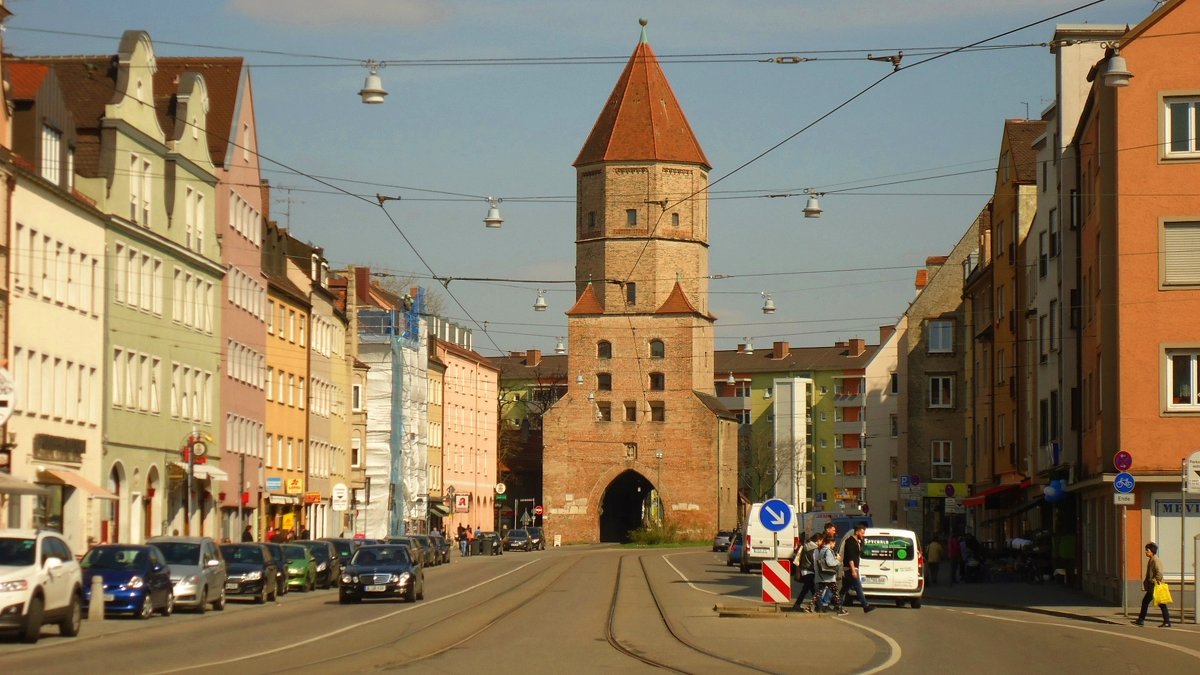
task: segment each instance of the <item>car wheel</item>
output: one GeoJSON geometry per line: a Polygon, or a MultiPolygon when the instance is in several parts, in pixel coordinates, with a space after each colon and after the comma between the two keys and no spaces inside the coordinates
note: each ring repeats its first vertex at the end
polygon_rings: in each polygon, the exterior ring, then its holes
{"type": "Polygon", "coordinates": [[[339,593],[339,604],[350,604],[350,598],[344,593],[339,593]]]}
{"type": "Polygon", "coordinates": [[[143,601],[136,618],[140,620],[147,620],[153,615],[153,602],[149,592],[146,592],[143,597],[143,601]]]}
{"type": "Polygon", "coordinates": [[[912,598],[909,602],[910,606],[914,609],[920,609],[922,604],[921,598],[912,598]]]}
{"type": "Polygon", "coordinates": [[[213,602],[213,609],[216,611],[222,611],[226,608],[227,602],[226,594],[224,588],[222,588],[219,598],[213,602]]]}
{"type": "Polygon", "coordinates": [[[895,602],[896,607],[903,607],[905,603],[905,600],[901,598],[896,598],[894,602],[895,602]]]}
{"type": "Polygon", "coordinates": [[[265,582],[261,589],[259,594],[255,597],[254,602],[257,604],[265,604],[269,596],[267,588],[265,582]]]}
{"type": "Polygon", "coordinates": [[[26,614],[25,622],[20,631],[20,641],[29,644],[35,643],[39,640],[42,625],[43,613],[43,601],[41,597],[34,597],[30,602],[28,610],[26,614]]]}
{"type": "Polygon", "coordinates": [[[207,586],[201,592],[197,609],[198,613],[202,614],[206,613],[208,609],[207,592],[207,586]]]}
{"type": "Polygon", "coordinates": [[[165,606],[162,608],[161,613],[163,617],[170,617],[174,611],[175,599],[172,591],[167,595],[167,600],[165,606]]]}
{"type": "Polygon", "coordinates": [[[739,568],[741,573],[745,574],[749,573],[749,566],[744,559],[739,563],[739,568]]]}
{"type": "Polygon", "coordinates": [[[82,619],[82,605],[80,597],[77,593],[73,593],[67,616],[59,624],[60,634],[66,637],[74,637],[78,635],[81,627],[82,619]]]}
{"type": "Polygon", "coordinates": [[[420,590],[416,594],[416,600],[424,600],[425,595],[424,594],[424,583],[422,578],[420,585],[420,590]]]}

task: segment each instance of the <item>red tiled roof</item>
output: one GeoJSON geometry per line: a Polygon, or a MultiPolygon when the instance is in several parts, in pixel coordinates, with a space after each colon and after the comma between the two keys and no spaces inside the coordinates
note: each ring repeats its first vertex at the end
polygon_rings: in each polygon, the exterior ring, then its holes
{"type": "Polygon", "coordinates": [[[242,57],[161,57],[156,60],[158,67],[154,77],[155,106],[160,124],[168,138],[173,137],[174,115],[172,99],[177,92],[179,76],[186,72],[194,72],[203,76],[208,91],[209,109],[205,126],[211,159],[214,165],[222,167],[230,141],[239,142],[238,131],[233,128],[235,115],[237,110],[243,61],[242,57]]]}
{"type": "Polygon", "coordinates": [[[49,71],[49,67],[42,64],[32,63],[13,60],[7,64],[11,83],[11,95],[14,100],[29,100],[35,97],[49,71]]]}
{"type": "Polygon", "coordinates": [[[1046,121],[1040,120],[1008,119],[1005,124],[1005,133],[1008,137],[1011,150],[1014,172],[1017,182],[1035,183],[1037,179],[1037,154],[1033,147],[1033,142],[1044,133],[1047,125],[1046,121]]]}
{"type": "MultiPolygon", "coordinates": [[[[63,94],[63,98],[74,119],[77,132],[75,162],[76,171],[84,177],[96,177],[99,173],[100,137],[100,121],[103,116],[105,105],[115,98],[116,74],[115,57],[108,55],[97,56],[37,57],[22,60],[26,63],[34,63],[53,68],[63,94]]],[[[7,62],[10,66],[19,62],[14,59],[7,62]]]]}
{"type": "Polygon", "coordinates": [[[576,167],[597,162],[631,160],[688,162],[711,168],[648,42],[643,39],[634,51],[574,163],[576,167]]]}
{"type": "Polygon", "coordinates": [[[598,298],[594,290],[593,285],[589,282],[573,307],[566,312],[567,316],[601,314],[605,313],[604,307],[598,298]]]}
{"type": "Polygon", "coordinates": [[[687,297],[679,282],[677,281],[665,302],[656,310],[655,314],[698,314],[699,312],[687,297]]]}

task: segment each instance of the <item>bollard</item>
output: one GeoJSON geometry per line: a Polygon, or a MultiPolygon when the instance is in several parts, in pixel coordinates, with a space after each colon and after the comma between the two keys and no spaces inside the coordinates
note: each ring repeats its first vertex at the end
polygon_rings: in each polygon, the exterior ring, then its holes
{"type": "Polygon", "coordinates": [[[89,621],[103,621],[105,613],[104,590],[104,581],[102,575],[96,574],[91,579],[91,589],[88,616],[89,621]]]}

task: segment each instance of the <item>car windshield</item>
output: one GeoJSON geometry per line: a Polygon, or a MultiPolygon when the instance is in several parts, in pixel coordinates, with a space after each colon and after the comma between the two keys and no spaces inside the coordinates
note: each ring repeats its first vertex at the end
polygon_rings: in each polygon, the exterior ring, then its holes
{"type": "Polygon", "coordinates": [[[527,532],[523,530],[514,530],[509,533],[509,539],[520,539],[527,538],[528,536],[527,532]]]}
{"type": "Polygon", "coordinates": [[[186,565],[195,566],[199,564],[200,550],[200,545],[196,543],[176,542],[153,542],[156,547],[162,552],[164,557],[169,565],[186,565]]]}
{"type": "Polygon", "coordinates": [[[100,569],[140,569],[144,567],[146,562],[146,551],[137,548],[115,547],[97,547],[88,552],[81,561],[81,567],[85,569],[95,568],[100,569]]]}
{"type": "Polygon", "coordinates": [[[401,546],[372,546],[359,549],[355,554],[351,562],[354,565],[397,564],[406,564],[410,562],[408,548],[401,546]]]}
{"type": "Polygon", "coordinates": [[[346,559],[350,558],[354,549],[350,542],[334,542],[335,549],[338,551],[339,557],[346,559]]]}
{"type": "Polygon", "coordinates": [[[243,563],[260,564],[264,562],[261,548],[249,546],[222,546],[221,550],[227,562],[236,563],[243,563]]]}
{"type": "Polygon", "coordinates": [[[283,547],[283,556],[288,562],[307,559],[306,550],[304,547],[295,545],[288,545],[283,547]]]}
{"type": "Polygon", "coordinates": [[[329,558],[329,550],[327,545],[323,543],[314,543],[312,544],[304,544],[304,547],[308,549],[316,560],[320,562],[327,561],[329,558]]]}
{"type": "Polygon", "coordinates": [[[0,566],[26,566],[34,564],[36,543],[35,539],[29,538],[0,538],[0,566]]]}

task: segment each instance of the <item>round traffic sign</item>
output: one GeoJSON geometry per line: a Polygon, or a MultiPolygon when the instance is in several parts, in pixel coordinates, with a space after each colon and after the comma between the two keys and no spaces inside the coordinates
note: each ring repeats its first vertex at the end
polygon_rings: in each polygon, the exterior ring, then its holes
{"type": "Polygon", "coordinates": [[[912,474],[910,477],[911,486],[916,487],[921,484],[921,477],[917,474],[912,474]]]}
{"type": "Polygon", "coordinates": [[[773,532],[777,532],[786,528],[791,521],[792,517],[792,508],[789,504],[778,498],[773,498],[763,503],[760,508],[759,515],[759,520],[766,529],[773,532]]]}
{"type": "Polygon", "coordinates": [[[534,514],[540,516],[543,514],[543,506],[541,505],[536,505],[533,510],[534,514]]]}
{"type": "Polygon", "coordinates": [[[499,482],[494,486],[494,490],[497,495],[501,495],[505,494],[506,490],[506,486],[503,482],[499,482]]]}
{"type": "Polygon", "coordinates": [[[1114,467],[1121,472],[1126,472],[1131,468],[1133,459],[1131,453],[1123,450],[1115,453],[1113,460],[1114,467]]]}
{"type": "Polygon", "coordinates": [[[945,495],[948,497],[954,497],[956,492],[954,485],[948,483],[945,487],[945,495]]]}
{"type": "Polygon", "coordinates": [[[1114,479],[1113,485],[1116,492],[1124,494],[1130,493],[1134,491],[1135,483],[1135,479],[1133,475],[1125,472],[1120,472],[1114,479]]]}

